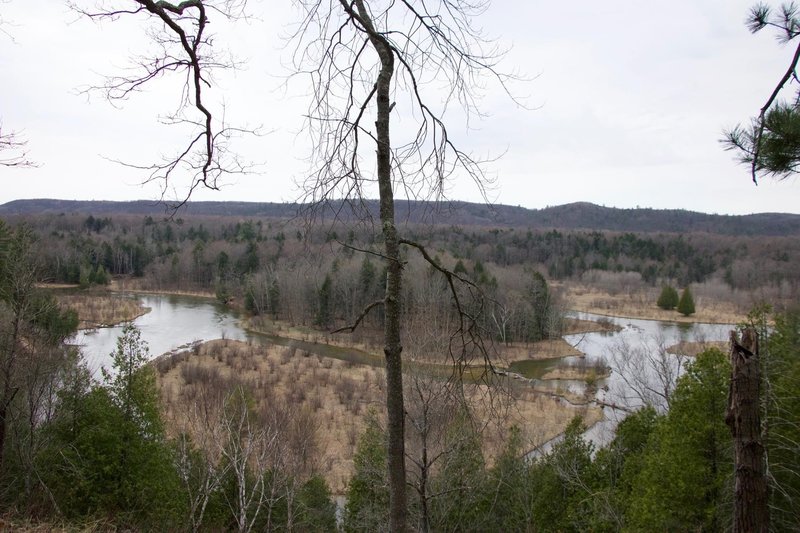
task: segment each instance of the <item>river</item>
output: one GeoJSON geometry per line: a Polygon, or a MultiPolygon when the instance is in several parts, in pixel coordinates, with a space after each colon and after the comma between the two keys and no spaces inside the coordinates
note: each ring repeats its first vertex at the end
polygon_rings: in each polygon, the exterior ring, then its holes
{"type": "MultiPolygon", "coordinates": [[[[662,350],[681,341],[714,341],[727,340],[732,324],[677,323],[603,316],[586,313],[570,313],[572,317],[584,320],[607,320],[619,327],[618,331],[568,335],[563,338],[583,353],[587,362],[605,362],[612,370],[610,376],[598,382],[597,399],[607,404],[615,404],[630,410],[642,404],[641,396],[647,394],[647,389],[663,389],[658,376],[679,373],[686,359],[666,353],[662,350]]],[[[240,327],[238,316],[227,308],[209,299],[168,295],[127,295],[122,297],[138,298],[151,310],[134,321],[148,345],[152,358],[195,342],[223,338],[280,344],[294,344],[303,349],[354,362],[375,363],[375,357],[360,351],[249,333],[240,327]]],[[[78,332],[75,341],[82,349],[90,368],[97,374],[101,365],[109,366],[122,326],[78,332]]],[[[625,410],[605,407],[605,420],[590,428],[586,435],[599,445],[609,441],[617,424],[626,414],[625,410]]],[[[586,383],[578,380],[537,380],[537,387],[566,389],[581,394],[586,383]]],[[[547,361],[544,366],[554,366],[560,363],[577,364],[584,358],[569,357],[564,359],[547,361]]],[[[651,391],[653,401],[659,403],[660,397],[651,391]]],[[[543,370],[539,362],[536,372],[543,370]]]]}
{"type": "MultiPolygon", "coordinates": [[[[228,309],[210,299],[185,296],[161,295],[125,295],[119,297],[136,298],[151,311],[134,320],[134,324],[141,330],[143,340],[147,342],[151,357],[155,357],[196,341],[205,341],[222,338],[238,340],[247,340],[251,336],[240,327],[238,317],[228,309]]],[[[75,338],[74,343],[81,346],[85,358],[90,369],[97,375],[101,366],[109,366],[111,362],[111,353],[116,349],[116,340],[121,335],[122,325],[118,326],[79,331],[75,338]]]]}

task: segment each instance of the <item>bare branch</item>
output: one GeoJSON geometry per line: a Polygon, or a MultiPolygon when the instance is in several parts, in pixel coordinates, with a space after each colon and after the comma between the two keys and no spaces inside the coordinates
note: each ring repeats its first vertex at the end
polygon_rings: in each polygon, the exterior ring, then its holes
{"type": "Polygon", "coordinates": [[[373,302],[366,306],[359,315],[354,322],[350,325],[339,328],[330,332],[333,334],[348,331],[351,333],[355,331],[359,325],[373,308],[380,306],[384,304],[384,300],[381,299],[373,302]]]}
{"type": "Polygon", "coordinates": [[[444,267],[434,258],[427,251],[423,245],[407,239],[399,239],[400,243],[417,249],[428,264],[443,275],[447,282],[450,295],[456,310],[458,325],[451,333],[449,351],[459,378],[471,361],[471,355],[475,349],[483,360],[484,368],[488,371],[488,375],[500,375],[494,366],[491,356],[491,349],[487,344],[480,323],[480,316],[484,313],[485,303],[488,299],[482,289],[472,281],[444,267]],[[473,306],[468,306],[463,302],[456,285],[456,282],[467,288],[473,306]]]}
{"type": "Polygon", "coordinates": [[[215,115],[204,101],[204,90],[211,88],[210,75],[214,70],[236,69],[240,64],[232,58],[222,59],[212,45],[213,37],[207,32],[209,21],[208,12],[213,11],[230,20],[235,20],[243,16],[246,0],[227,0],[216,3],[212,0],[186,0],[179,3],[149,0],[125,0],[125,7],[120,7],[120,0],[103,2],[97,11],[90,11],[73,3],[68,4],[74,11],[93,20],[115,20],[123,16],[145,16],[157,24],[147,32],[158,48],[153,55],[134,58],[127,74],[108,77],[102,85],[90,87],[83,92],[101,92],[112,103],[126,99],[152,81],[167,75],[179,75],[185,79],[177,112],[161,120],[164,124],[186,126],[193,130],[185,147],[173,155],[165,157],[162,162],[150,164],[124,164],[150,173],[144,183],[160,181],[163,201],[168,191],[176,192],[179,199],[168,203],[172,209],[177,209],[188,201],[196,188],[201,187],[218,191],[221,178],[230,174],[238,174],[250,172],[253,164],[243,161],[230,150],[230,141],[234,136],[242,134],[259,134],[258,128],[252,129],[226,126],[223,110],[215,115]],[[185,192],[178,195],[173,182],[177,173],[186,174],[189,184],[185,192]],[[197,118],[189,117],[191,110],[197,118]]]}
{"type": "Polygon", "coordinates": [[[21,138],[17,132],[12,131],[7,133],[2,131],[2,123],[0,123],[0,166],[7,167],[14,167],[29,168],[39,166],[28,158],[27,144],[27,140],[21,138]]]}
{"type": "Polygon", "coordinates": [[[457,101],[468,116],[483,116],[477,105],[489,75],[509,94],[508,83],[520,78],[500,72],[497,67],[505,52],[483,36],[471,20],[486,10],[487,2],[401,2],[384,5],[369,4],[374,24],[385,24],[386,28],[375,27],[359,14],[354,4],[343,2],[340,13],[321,2],[309,0],[300,3],[307,15],[294,34],[295,52],[293,58],[298,74],[310,77],[312,99],[306,119],[315,149],[312,163],[314,170],[302,185],[306,193],[302,201],[317,204],[340,198],[357,198],[374,190],[375,179],[361,169],[365,155],[360,137],[375,137],[372,124],[366,122],[368,108],[374,103],[375,89],[373,64],[365,48],[371,38],[379,38],[387,44],[399,66],[392,93],[406,92],[410,98],[404,102],[395,100],[391,106],[404,115],[413,115],[418,125],[410,139],[392,147],[392,165],[396,183],[409,198],[445,198],[445,181],[458,170],[471,177],[484,196],[494,182],[482,169],[492,158],[479,158],[458,148],[443,119],[451,103],[457,101]],[[434,110],[428,102],[442,100],[437,87],[435,96],[425,94],[423,81],[441,81],[449,88],[439,110],[434,110]],[[396,28],[389,26],[394,19],[407,21],[396,28]],[[309,32],[312,26],[319,27],[319,32],[309,32]]]}

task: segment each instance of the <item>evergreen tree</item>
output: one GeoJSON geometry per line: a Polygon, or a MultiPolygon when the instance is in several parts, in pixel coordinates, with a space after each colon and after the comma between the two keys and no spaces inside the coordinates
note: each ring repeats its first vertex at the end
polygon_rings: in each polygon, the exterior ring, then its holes
{"type": "Polygon", "coordinates": [[[673,287],[669,285],[665,285],[662,290],[658,299],[657,302],[658,307],[665,310],[675,309],[679,302],[679,296],[677,292],[673,287]]]}
{"type": "Polygon", "coordinates": [[[688,286],[683,290],[678,303],[677,306],[678,313],[679,312],[685,316],[688,316],[695,313],[695,306],[691,292],[688,286]]]}
{"type": "Polygon", "coordinates": [[[589,491],[593,469],[592,464],[593,445],[583,439],[583,433],[586,429],[581,417],[575,417],[570,423],[565,431],[563,440],[556,444],[548,454],[531,467],[531,492],[535,495],[532,501],[532,519],[536,530],[547,531],[587,531],[590,517],[588,512],[591,495],[589,491]]]}
{"type": "Polygon", "coordinates": [[[98,285],[108,285],[110,281],[109,276],[104,266],[100,264],[98,264],[96,269],[94,273],[93,282],[98,285]]]}
{"type": "Polygon", "coordinates": [[[628,524],[633,531],[721,531],[729,520],[730,509],[726,507],[733,489],[729,486],[733,465],[730,433],[724,421],[731,367],[723,352],[713,349],[702,353],[687,368],[687,372],[680,378],[667,413],[659,422],[649,438],[642,459],[642,469],[635,478],[629,499],[628,524]]]}
{"type": "Polygon", "coordinates": [[[543,275],[535,270],[527,287],[529,311],[530,315],[528,322],[527,341],[533,342],[549,338],[550,334],[551,297],[547,282],[543,275]]]}
{"type": "Polygon", "coordinates": [[[31,464],[37,451],[40,425],[48,421],[52,414],[52,393],[58,391],[64,379],[61,373],[67,370],[71,364],[64,342],[77,329],[78,319],[74,311],[61,311],[52,295],[38,289],[36,285],[41,279],[37,261],[34,233],[26,226],[21,224],[12,233],[0,219],[0,503],[7,504],[10,498],[26,499],[37,483],[31,464]],[[17,463],[12,469],[10,454],[17,463]]]}
{"type": "Polygon", "coordinates": [[[277,320],[279,316],[281,305],[280,289],[278,283],[277,279],[273,278],[269,286],[268,291],[268,301],[270,309],[274,320],[277,320]]]}
{"type": "MultiPolygon", "coordinates": [[[[764,443],[767,450],[770,475],[770,523],[778,530],[793,530],[800,522],[800,436],[800,396],[798,392],[800,388],[800,309],[797,308],[775,315],[773,332],[765,340],[763,333],[760,341],[762,361],[765,366],[763,391],[765,412],[762,419],[768,431],[764,436],[764,443]]],[[[763,331],[768,332],[765,321],[763,331]]]]}
{"type": "Polygon", "coordinates": [[[129,324],[125,326],[112,357],[112,371],[104,370],[105,386],[96,385],[87,392],[79,387],[70,391],[63,404],[69,411],[61,411],[52,428],[54,437],[47,463],[45,482],[59,508],[70,518],[98,516],[112,516],[120,527],[174,529],[180,526],[180,521],[185,515],[180,482],[173,464],[173,456],[167,444],[160,415],[154,369],[146,364],[148,351],[138,329],[129,324]]]}
{"type": "Polygon", "coordinates": [[[617,531],[624,530],[627,523],[626,516],[631,498],[635,479],[642,470],[644,450],[660,418],[654,407],[645,407],[627,416],[617,427],[613,441],[607,446],[598,450],[593,465],[596,477],[588,529],[592,531],[617,531]]]}
{"type": "Polygon", "coordinates": [[[298,514],[296,522],[297,531],[304,531],[312,533],[336,531],[336,506],[332,500],[328,485],[320,475],[314,475],[301,488],[298,497],[298,514]]]}
{"type": "MultiPolygon", "coordinates": [[[[750,167],[752,178],[755,183],[762,176],[772,176],[782,180],[797,173],[800,162],[800,107],[797,93],[792,97],[790,104],[782,100],[783,90],[793,77],[789,74],[796,72],[799,56],[795,54],[786,73],[770,91],[770,95],[748,127],[738,126],[725,134],[724,142],[727,150],[735,151],[740,162],[750,167]]],[[[767,28],[777,30],[779,41],[784,42],[792,41],[800,35],[800,18],[797,7],[793,2],[784,3],[779,9],[774,9],[762,1],[752,7],[746,21],[749,30],[755,33],[767,28]]]]}
{"type": "Polygon", "coordinates": [[[523,444],[519,428],[513,427],[506,442],[505,447],[492,468],[488,473],[483,505],[481,511],[493,528],[499,531],[525,531],[531,523],[532,495],[528,478],[530,470],[524,455],[523,444]]]}
{"type": "Polygon", "coordinates": [[[432,529],[438,531],[452,531],[481,530],[486,528],[485,517],[481,512],[482,489],[485,483],[485,461],[482,453],[480,436],[472,426],[468,413],[464,409],[457,415],[448,429],[446,437],[448,451],[442,457],[439,471],[432,481],[430,489],[432,529]]]}
{"type": "Polygon", "coordinates": [[[318,301],[317,314],[315,324],[321,327],[327,327],[331,324],[333,312],[332,306],[333,296],[332,281],[330,275],[326,275],[322,285],[319,290],[318,295],[318,301]]]}
{"type": "Polygon", "coordinates": [[[388,523],[389,501],[387,467],[386,434],[377,421],[375,412],[369,412],[366,422],[367,427],[359,440],[354,458],[354,474],[348,486],[344,518],[344,530],[348,532],[362,531],[367,532],[385,530],[388,523]]]}

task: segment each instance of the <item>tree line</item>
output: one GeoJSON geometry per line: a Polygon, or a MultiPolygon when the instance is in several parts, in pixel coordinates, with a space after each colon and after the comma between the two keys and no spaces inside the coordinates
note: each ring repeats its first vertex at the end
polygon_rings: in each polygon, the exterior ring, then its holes
{"type": "MultiPolygon", "coordinates": [[[[293,427],[280,409],[258,410],[248,390],[233,383],[208,391],[204,401],[217,406],[204,432],[168,437],[162,421],[153,365],[145,365],[146,349],[134,328],[127,328],[114,353],[114,366],[100,381],[92,378],[76,351],[63,343],[78,324],[73,312],[63,311],[35,283],[41,277],[34,234],[25,226],[13,228],[0,227],[2,286],[0,310],[9,319],[2,322],[2,458],[0,472],[2,506],[34,518],[76,522],[101,519],[118,526],[138,528],[208,529],[329,530],[335,527],[334,507],[325,483],[310,470],[296,478],[298,461],[274,446],[288,437],[278,429],[293,427]]],[[[732,502],[732,444],[724,419],[730,367],[724,354],[711,350],[698,356],[672,390],[667,412],[648,406],[624,419],[610,445],[599,448],[584,440],[582,422],[575,420],[561,441],[545,452],[532,455],[513,428],[502,453],[490,461],[481,446],[480,429],[458,398],[438,390],[449,383],[416,378],[407,380],[407,442],[409,521],[421,531],[502,529],[512,531],[725,530],[730,522],[732,502]]],[[[777,313],[770,322],[764,311],[750,319],[768,339],[764,344],[766,445],[770,472],[772,521],[778,530],[791,529],[798,524],[797,435],[800,333],[800,312],[777,313]]],[[[359,441],[341,526],[350,532],[383,529],[388,521],[384,420],[376,413],[359,441]]],[[[378,274],[378,266],[363,258],[352,258],[359,286],[368,291],[378,274]]],[[[547,294],[547,284],[541,275],[531,275],[523,293],[547,294]]],[[[462,261],[465,273],[480,281],[487,268],[470,268],[462,261]]],[[[319,306],[309,320],[325,320],[319,306]]],[[[266,311],[271,313],[269,287],[266,283],[266,311]]],[[[331,296],[336,274],[330,264],[331,296]]],[[[427,290],[440,290],[432,277],[427,290]]],[[[489,275],[479,283],[492,284],[489,275]]]]}
{"type": "MultiPolygon", "coordinates": [[[[272,219],[235,219],[223,217],[192,217],[169,219],[123,215],[99,218],[91,215],[42,215],[12,218],[14,222],[26,221],[42,239],[47,277],[53,281],[88,285],[107,282],[110,276],[121,275],[149,278],[154,286],[190,290],[219,289],[223,295],[245,297],[243,278],[257,272],[286,268],[304,268],[302,254],[335,255],[348,259],[357,253],[352,249],[338,249],[340,243],[360,249],[378,246],[382,238],[366,226],[347,227],[338,223],[311,229],[301,224],[272,219]]],[[[773,288],[797,294],[798,272],[792,267],[800,255],[797,239],[778,237],[736,237],[705,234],[673,235],[551,230],[471,228],[410,225],[409,237],[425,244],[454,267],[459,262],[488,285],[504,279],[521,268],[532,267],[552,280],[589,281],[599,273],[634,274],[643,286],[676,285],[684,287],[694,283],[715,282],[734,290],[755,292],[773,288]]]]}

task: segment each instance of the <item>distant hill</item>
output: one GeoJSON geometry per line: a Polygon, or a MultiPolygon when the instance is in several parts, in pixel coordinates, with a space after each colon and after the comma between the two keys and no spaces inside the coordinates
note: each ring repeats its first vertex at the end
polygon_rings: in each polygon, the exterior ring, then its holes
{"type": "MultiPolygon", "coordinates": [[[[439,204],[417,201],[400,201],[396,209],[398,218],[407,222],[502,227],[520,227],[538,229],[568,229],[607,230],[625,232],[673,232],[678,233],[701,232],[731,235],[800,236],[800,215],[780,213],[765,213],[746,215],[714,215],[683,210],[627,209],[608,208],[585,202],[574,203],[541,209],[528,209],[520,207],[457,202],[439,204]]],[[[107,216],[117,214],[163,216],[168,213],[164,205],[151,201],[112,202],[108,201],[80,201],[45,199],[14,200],[0,206],[0,216],[43,214],[87,214],[107,216]]],[[[178,211],[178,216],[198,215],[215,216],[289,218],[302,215],[304,204],[240,202],[191,202],[178,211]]],[[[355,216],[349,208],[335,204],[327,207],[324,215],[329,219],[335,211],[342,217],[355,216]]],[[[378,205],[376,200],[369,200],[360,205],[360,210],[377,218],[378,205]]]]}

